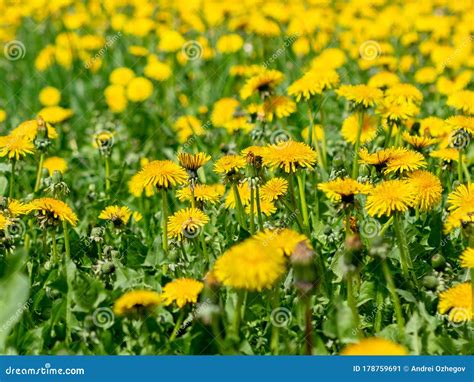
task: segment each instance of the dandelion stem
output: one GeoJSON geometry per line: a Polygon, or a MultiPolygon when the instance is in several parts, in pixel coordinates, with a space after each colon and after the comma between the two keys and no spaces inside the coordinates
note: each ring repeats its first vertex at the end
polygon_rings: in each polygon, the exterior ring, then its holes
{"type": "Polygon", "coordinates": [[[70,345],[71,339],[71,324],[72,310],[71,312],[72,283],[69,264],[71,260],[71,256],[69,235],[67,223],[66,221],[62,221],[64,236],[65,254],[65,270],[67,287],[66,302],[66,344],[70,345]]]}
{"type": "Polygon", "coordinates": [[[237,212],[238,217],[243,228],[247,230],[247,226],[245,217],[245,213],[243,207],[239,192],[236,184],[234,183],[232,186],[234,194],[234,196],[237,212]]]}
{"type": "Polygon", "coordinates": [[[260,201],[260,190],[258,184],[256,184],[256,189],[255,187],[256,195],[257,214],[258,218],[259,230],[263,230],[264,227],[260,201]]]}
{"type": "Polygon", "coordinates": [[[177,320],[175,324],[174,328],[171,335],[169,339],[170,342],[174,341],[178,334],[180,333],[182,325],[184,318],[184,309],[181,309],[177,320]]]}
{"type": "MultiPolygon", "coordinates": [[[[411,270],[412,268],[412,264],[407,242],[406,239],[405,233],[403,229],[399,213],[395,213],[393,222],[394,224],[394,228],[397,239],[400,255],[400,260],[402,271],[404,275],[407,279],[410,279],[411,270]]],[[[417,282],[416,277],[415,278],[414,274],[412,278],[416,286],[417,282]]]]}
{"type": "Polygon", "coordinates": [[[346,276],[347,288],[347,301],[352,313],[355,327],[356,327],[359,337],[363,337],[363,335],[362,331],[360,327],[360,321],[359,314],[355,297],[353,287],[353,275],[351,271],[349,271],[346,276]]]}
{"type": "Polygon", "coordinates": [[[10,184],[9,193],[9,197],[12,198],[13,198],[14,194],[14,182],[15,170],[16,160],[14,159],[12,159],[11,164],[10,184]]]}
{"type": "Polygon", "coordinates": [[[362,131],[363,125],[364,113],[363,111],[359,111],[358,117],[359,117],[358,123],[358,127],[355,145],[354,150],[354,158],[352,172],[352,178],[357,180],[359,167],[358,164],[360,142],[362,131]]]}
{"type": "Polygon", "coordinates": [[[463,182],[463,178],[462,163],[462,151],[460,148],[458,154],[459,155],[458,159],[457,168],[458,176],[458,180],[461,184],[463,182]]]}
{"type": "Polygon", "coordinates": [[[168,244],[167,231],[168,209],[168,204],[166,191],[163,187],[161,190],[162,202],[162,207],[163,211],[162,212],[162,247],[166,256],[168,253],[168,244]]]}
{"type": "Polygon", "coordinates": [[[384,275],[386,281],[393,301],[399,334],[400,338],[403,339],[404,337],[404,328],[405,324],[398,295],[396,291],[395,285],[393,281],[389,267],[385,259],[382,259],[382,268],[384,275]]]}
{"type": "Polygon", "coordinates": [[[251,184],[250,187],[250,233],[253,235],[255,232],[255,222],[254,218],[255,214],[255,190],[253,186],[253,184],[251,184]]]}
{"type": "Polygon", "coordinates": [[[376,293],[376,314],[374,328],[375,333],[379,332],[381,328],[382,319],[383,307],[383,294],[381,289],[379,288],[376,293]]]}
{"type": "Polygon", "coordinates": [[[107,193],[110,189],[110,161],[108,156],[105,156],[105,190],[107,193]]]}
{"type": "Polygon", "coordinates": [[[312,316],[311,299],[308,295],[304,297],[305,313],[305,342],[306,354],[308,355],[312,355],[313,349],[313,335],[312,316]]]}
{"type": "Polygon", "coordinates": [[[45,155],[43,151],[40,156],[39,163],[37,168],[37,172],[34,190],[35,194],[39,189],[41,184],[42,174],[44,159],[44,157],[45,155]]]}
{"type": "Polygon", "coordinates": [[[308,212],[305,195],[304,184],[304,174],[300,173],[297,176],[298,186],[301,205],[303,217],[303,223],[305,232],[308,236],[308,238],[310,233],[309,230],[309,219],[308,212]]]}
{"type": "Polygon", "coordinates": [[[57,259],[58,261],[57,254],[57,250],[56,235],[56,231],[54,227],[51,231],[52,247],[52,262],[54,265],[57,264],[57,259]]]}
{"type": "MultiPolygon", "coordinates": [[[[279,351],[279,325],[272,324],[272,329],[270,347],[271,353],[274,355],[278,355],[279,351]]],[[[273,304],[272,303],[273,309],[277,309],[279,307],[280,301],[279,288],[275,288],[273,292],[272,300],[273,304]]]]}
{"type": "Polygon", "coordinates": [[[232,333],[236,338],[238,341],[239,337],[240,325],[242,318],[242,308],[245,296],[245,292],[243,290],[239,290],[238,292],[237,290],[237,299],[234,311],[233,324],[232,329],[232,333]]]}

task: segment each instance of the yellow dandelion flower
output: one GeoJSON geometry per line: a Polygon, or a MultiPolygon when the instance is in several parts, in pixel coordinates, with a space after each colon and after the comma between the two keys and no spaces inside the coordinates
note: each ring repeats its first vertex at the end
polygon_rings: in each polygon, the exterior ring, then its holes
{"type": "Polygon", "coordinates": [[[416,196],[414,188],[407,180],[389,180],[381,183],[369,191],[366,204],[366,209],[369,215],[379,217],[383,215],[390,215],[395,212],[404,212],[414,204],[416,196]]]}
{"type": "Polygon", "coordinates": [[[312,169],[316,161],[316,152],[309,146],[302,142],[290,141],[284,141],[277,144],[268,146],[266,150],[263,153],[264,164],[272,168],[281,168],[287,173],[293,173],[302,168],[307,168],[312,169]]]}
{"type": "Polygon", "coordinates": [[[473,207],[462,209],[458,209],[451,212],[450,213],[445,222],[444,229],[444,233],[448,234],[455,229],[466,226],[470,224],[474,224],[474,205],[473,207]]]}
{"type": "MultiPolygon", "coordinates": [[[[267,199],[264,199],[260,198],[260,209],[263,214],[267,216],[271,216],[272,215],[277,211],[276,207],[273,202],[267,199]]],[[[250,200],[245,206],[245,210],[247,214],[250,214],[251,207],[250,204],[250,200]]],[[[254,209],[254,213],[257,209],[256,204],[256,200],[255,202],[254,209]]]]}
{"type": "Polygon", "coordinates": [[[318,183],[318,188],[323,191],[330,200],[334,202],[353,203],[355,195],[368,193],[372,187],[371,185],[365,184],[360,183],[353,179],[347,178],[338,178],[331,181],[323,183],[318,183]]]}
{"type": "Polygon", "coordinates": [[[47,170],[50,176],[52,176],[56,170],[63,174],[67,171],[68,167],[68,165],[65,159],[58,157],[50,157],[46,159],[45,160],[43,164],[43,168],[47,170]]]}
{"type": "Polygon", "coordinates": [[[120,316],[132,313],[136,313],[145,310],[153,308],[157,306],[162,303],[161,295],[157,292],[146,290],[134,290],[124,293],[120,298],[115,301],[114,308],[114,313],[120,316]]]}
{"type": "Polygon", "coordinates": [[[385,91],[385,95],[386,99],[391,103],[397,104],[412,103],[419,104],[423,101],[423,96],[422,92],[413,85],[404,83],[399,83],[393,85],[385,91]]]}
{"type": "MultiPolygon", "coordinates": [[[[199,184],[194,185],[194,197],[196,201],[201,202],[207,202],[211,204],[216,204],[220,199],[223,196],[225,188],[224,185],[218,184],[213,185],[199,184]]],[[[190,188],[186,187],[181,189],[176,192],[178,199],[183,202],[192,200],[192,193],[190,188]]]]}
{"type": "Polygon", "coordinates": [[[38,116],[42,118],[45,122],[54,124],[62,122],[72,117],[74,113],[72,109],[66,108],[59,106],[49,106],[42,109],[38,112],[38,116]]]}
{"type": "Polygon", "coordinates": [[[188,208],[179,210],[173,215],[169,217],[167,225],[169,238],[177,238],[178,240],[182,240],[183,236],[190,239],[194,238],[198,235],[205,224],[209,222],[209,217],[198,208],[188,208]]]}
{"type": "Polygon", "coordinates": [[[322,94],[325,90],[335,88],[339,83],[339,74],[334,70],[331,69],[327,70],[315,70],[307,72],[302,77],[291,84],[288,89],[288,95],[295,96],[298,103],[302,97],[305,101],[317,94],[322,94]]]}
{"type": "Polygon", "coordinates": [[[34,211],[41,220],[46,222],[51,225],[57,224],[60,221],[67,222],[73,226],[77,224],[78,219],[77,216],[69,206],[65,203],[63,201],[52,198],[39,198],[31,201],[28,205],[28,211],[30,212],[34,211]]]}
{"type": "Polygon", "coordinates": [[[362,340],[357,343],[346,346],[340,353],[342,355],[353,355],[381,356],[394,355],[399,356],[404,355],[408,355],[407,349],[401,345],[386,339],[373,337],[371,338],[367,338],[362,340]]]}
{"type": "Polygon", "coordinates": [[[233,98],[222,98],[214,103],[213,110],[211,114],[211,121],[214,126],[219,127],[224,127],[226,123],[227,123],[233,119],[240,105],[239,101],[233,98]]]}
{"type": "Polygon", "coordinates": [[[265,246],[261,241],[251,238],[230,248],[221,256],[216,261],[214,265],[213,272],[217,280],[225,286],[240,289],[261,291],[262,289],[272,287],[275,283],[283,274],[285,270],[285,259],[274,246],[265,246]]]}
{"type": "Polygon", "coordinates": [[[357,105],[363,106],[364,108],[368,108],[374,106],[379,103],[382,99],[383,93],[380,89],[365,85],[343,85],[335,92],[341,97],[343,97],[357,105]]]}
{"type": "Polygon", "coordinates": [[[29,154],[33,154],[34,150],[34,146],[32,142],[28,139],[22,136],[18,136],[10,134],[10,135],[0,137],[0,157],[4,157],[6,156],[10,159],[18,160],[25,156],[29,154]]]}
{"type": "Polygon", "coordinates": [[[205,164],[212,158],[205,153],[201,152],[194,154],[179,152],[178,155],[178,160],[181,166],[187,170],[196,171],[205,164]]]}
{"type": "Polygon", "coordinates": [[[131,80],[128,84],[126,90],[126,94],[128,99],[133,102],[142,102],[148,99],[152,95],[153,91],[153,85],[151,81],[146,78],[142,77],[136,77],[131,80]]]}
{"type": "Polygon", "coordinates": [[[288,181],[285,179],[280,177],[276,177],[267,181],[260,189],[260,195],[262,199],[272,201],[279,199],[282,196],[286,194],[288,187],[288,181]]]}
{"type": "Polygon", "coordinates": [[[61,99],[61,95],[60,91],[56,88],[51,86],[47,86],[40,91],[39,98],[40,103],[44,106],[53,106],[58,105],[61,99]]]}
{"type": "Polygon", "coordinates": [[[430,156],[434,158],[438,158],[446,162],[457,161],[459,160],[459,151],[454,148],[443,148],[445,149],[434,150],[430,152],[430,156]]]}
{"type": "Polygon", "coordinates": [[[413,171],[421,168],[426,167],[427,163],[424,157],[421,153],[414,151],[405,149],[396,149],[392,152],[391,157],[387,163],[384,173],[388,174],[391,173],[402,173],[408,171],[413,171]]]}
{"type": "Polygon", "coordinates": [[[106,220],[110,221],[116,227],[121,227],[126,224],[127,224],[132,214],[132,212],[129,208],[125,206],[120,206],[114,205],[112,206],[108,206],[104,209],[103,209],[99,215],[99,219],[106,220]]]}
{"type": "MultiPolygon", "coordinates": [[[[246,182],[237,185],[237,189],[243,206],[248,206],[250,203],[251,196],[251,192],[249,184],[246,182]]],[[[225,204],[226,208],[236,209],[236,203],[234,195],[232,191],[227,194],[225,201],[225,204]]]]}
{"type": "Polygon", "coordinates": [[[408,179],[415,189],[415,196],[414,207],[420,208],[420,210],[425,211],[429,210],[440,203],[442,195],[442,186],[438,177],[428,171],[422,170],[418,170],[409,174],[407,179],[408,179]]]}
{"type": "Polygon", "coordinates": [[[437,144],[439,141],[439,139],[426,136],[410,135],[409,132],[404,132],[402,136],[403,140],[412,146],[417,149],[420,149],[428,147],[437,144]]]}
{"type": "Polygon", "coordinates": [[[246,165],[245,159],[238,155],[225,155],[217,160],[214,166],[214,171],[219,174],[229,176],[234,174],[240,169],[244,168],[246,165]]]}
{"type": "Polygon", "coordinates": [[[288,228],[282,229],[267,229],[256,234],[255,237],[256,240],[261,241],[264,246],[272,246],[277,249],[279,253],[286,256],[290,256],[294,251],[298,244],[302,242],[305,242],[307,246],[311,248],[311,244],[306,236],[288,228]]]}
{"type": "Polygon", "coordinates": [[[452,116],[445,120],[446,125],[450,128],[451,132],[458,130],[463,130],[468,132],[472,135],[474,135],[474,117],[470,117],[459,115],[455,115],[457,116],[452,116]]]}
{"type": "Polygon", "coordinates": [[[394,73],[386,71],[383,71],[378,73],[374,75],[369,79],[367,84],[370,86],[377,88],[386,88],[400,82],[400,78],[394,73]]]}
{"type": "Polygon", "coordinates": [[[470,283],[462,283],[448,289],[448,290],[441,292],[439,296],[438,311],[441,314],[447,314],[450,321],[459,323],[462,322],[468,322],[474,319],[472,305],[472,288],[470,283]]]}
{"type": "Polygon", "coordinates": [[[474,248],[467,248],[462,254],[460,258],[461,262],[461,266],[464,268],[474,268],[474,248]]]}
{"type": "MultiPolygon", "coordinates": [[[[341,134],[346,141],[355,145],[357,138],[359,126],[359,118],[357,114],[352,114],[344,120],[341,131],[341,134]]],[[[368,114],[364,114],[361,134],[360,137],[360,142],[363,144],[372,141],[376,137],[377,133],[377,118],[368,114]]]]}
{"type": "Polygon", "coordinates": [[[177,119],[173,126],[175,130],[178,134],[178,139],[181,144],[187,141],[190,136],[196,135],[200,136],[206,133],[200,120],[195,117],[190,115],[185,115],[187,116],[182,116],[177,119]]]}
{"type": "Polygon", "coordinates": [[[125,67],[121,67],[113,70],[110,75],[109,78],[110,83],[111,83],[115,85],[120,85],[125,86],[135,77],[135,73],[130,69],[125,67]]]}
{"type": "Polygon", "coordinates": [[[274,70],[265,70],[248,79],[242,88],[240,92],[240,97],[245,100],[254,94],[257,93],[263,96],[269,96],[273,90],[277,85],[283,81],[283,75],[280,71],[274,70]]]}
{"type": "Polygon", "coordinates": [[[419,113],[419,108],[414,103],[408,102],[394,102],[393,99],[386,98],[377,106],[377,113],[387,122],[400,122],[405,121],[419,113]]]}
{"type": "Polygon", "coordinates": [[[26,204],[18,200],[11,198],[6,199],[4,198],[2,203],[1,204],[0,208],[4,208],[3,209],[2,213],[10,218],[15,218],[21,215],[27,214],[29,212],[29,208],[28,204],[26,204]]]}
{"type": "Polygon", "coordinates": [[[158,188],[170,188],[181,184],[185,184],[188,178],[186,171],[177,164],[169,160],[156,160],[150,162],[141,169],[131,180],[133,183],[130,188],[134,190],[134,194],[140,194],[150,186],[158,188]]]}
{"type": "Polygon", "coordinates": [[[448,210],[451,211],[458,209],[467,209],[474,208],[474,185],[470,183],[468,184],[462,184],[457,187],[454,191],[449,194],[447,200],[448,206],[448,210]]]}
{"type": "Polygon", "coordinates": [[[263,113],[266,119],[271,122],[274,118],[274,116],[279,119],[287,117],[296,111],[296,103],[289,98],[284,96],[274,96],[265,100],[263,107],[263,113]]]}
{"type": "Polygon", "coordinates": [[[217,50],[222,53],[234,53],[238,51],[243,47],[244,41],[241,36],[235,33],[232,34],[224,35],[220,37],[217,41],[216,46],[217,50]]]}
{"type": "Polygon", "coordinates": [[[446,104],[451,107],[462,112],[470,115],[474,114],[474,91],[468,90],[462,90],[449,95],[446,104]]]}
{"type": "Polygon", "coordinates": [[[0,214],[0,231],[4,231],[11,223],[11,222],[6,216],[1,213],[0,214]]]}
{"type": "Polygon", "coordinates": [[[196,303],[199,295],[205,285],[201,282],[193,279],[185,278],[181,278],[172,281],[166,284],[163,289],[162,294],[162,299],[165,305],[169,305],[175,302],[179,309],[184,306],[189,303],[196,303]]]}

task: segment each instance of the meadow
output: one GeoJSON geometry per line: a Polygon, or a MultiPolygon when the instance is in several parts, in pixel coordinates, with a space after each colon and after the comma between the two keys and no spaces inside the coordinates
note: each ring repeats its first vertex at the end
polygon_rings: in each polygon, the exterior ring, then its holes
{"type": "Polygon", "coordinates": [[[471,182],[474,167],[473,2],[440,0],[417,1],[233,0],[0,0],[0,350],[0,354],[108,355],[439,355],[472,354],[474,266],[474,187],[471,182]]]}

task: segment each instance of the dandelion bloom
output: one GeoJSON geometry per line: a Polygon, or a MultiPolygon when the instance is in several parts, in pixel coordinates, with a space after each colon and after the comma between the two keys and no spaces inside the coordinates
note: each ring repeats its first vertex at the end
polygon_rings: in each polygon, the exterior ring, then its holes
{"type": "Polygon", "coordinates": [[[339,96],[343,97],[357,105],[363,106],[364,108],[368,108],[374,106],[382,100],[383,93],[380,89],[365,85],[343,85],[336,91],[339,96]]]}
{"type": "Polygon", "coordinates": [[[470,183],[468,184],[462,184],[458,186],[455,190],[448,195],[447,201],[449,205],[448,209],[451,211],[458,209],[464,209],[469,210],[474,208],[474,185],[470,183]]]}
{"type": "MultiPolygon", "coordinates": [[[[274,214],[277,210],[277,209],[273,202],[267,199],[260,198],[260,209],[263,214],[267,216],[270,216],[274,214]]],[[[247,214],[250,214],[251,210],[251,208],[250,203],[249,203],[245,205],[245,210],[247,214]]],[[[255,200],[254,211],[255,212],[257,208],[256,206],[256,202],[255,200]]]]}
{"type": "Polygon", "coordinates": [[[173,126],[175,131],[178,133],[178,139],[180,143],[185,143],[191,136],[195,135],[199,136],[204,135],[205,131],[201,122],[198,118],[190,115],[186,115],[178,118],[173,126]]]}
{"type": "Polygon", "coordinates": [[[126,67],[120,67],[113,70],[110,75],[109,78],[110,83],[114,84],[115,85],[121,85],[123,86],[128,85],[129,82],[135,77],[135,73],[130,69],[126,67]]]}
{"type": "MultiPolygon", "coordinates": [[[[357,139],[359,127],[359,119],[356,114],[352,114],[344,120],[341,131],[341,134],[346,141],[350,143],[355,144],[357,139]]],[[[360,142],[363,144],[372,141],[376,137],[377,133],[377,121],[376,117],[364,113],[362,128],[360,138],[360,142]]]]}
{"type": "Polygon", "coordinates": [[[304,143],[292,141],[284,141],[277,144],[268,146],[266,150],[263,153],[264,164],[273,168],[281,168],[287,173],[293,173],[302,168],[307,168],[312,169],[316,161],[316,152],[311,147],[304,143]]]}
{"type": "Polygon", "coordinates": [[[471,321],[473,319],[472,300],[472,288],[470,283],[462,283],[448,289],[440,293],[439,297],[438,310],[440,314],[447,314],[450,321],[459,323],[471,321]]]}
{"type": "Polygon", "coordinates": [[[72,109],[60,107],[62,106],[52,106],[46,107],[42,109],[38,112],[38,116],[44,119],[45,122],[54,124],[62,122],[72,117],[74,113],[72,109]]]}
{"type": "Polygon", "coordinates": [[[385,91],[385,95],[386,99],[391,102],[397,104],[410,103],[419,104],[423,99],[423,95],[421,91],[414,86],[410,84],[403,83],[399,83],[393,85],[385,91]]]}
{"type": "Polygon", "coordinates": [[[331,181],[323,183],[319,183],[318,188],[323,191],[326,195],[331,201],[336,202],[353,203],[355,195],[368,193],[371,190],[372,186],[370,185],[360,183],[353,179],[347,178],[338,178],[331,181]]]}
{"type": "Polygon", "coordinates": [[[6,229],[11,223],[11,221],[2,213],[0,213],[0,231],[2,231],[6,229]]]}
{"type": "Polygon", "coordinates": [[[6,136],[0,136],[0,157],[4,157],[6,156],[10,159],[18,160],[23,157],[29,154],[33,154],[34,150],[34,146],[31,140],[24,137],[10,134],[6,136]]]}
{"type": "Polygon", "coordinates": [[[296,103],[288,97],[280,96],[274,96],[266,99],[263,105],[263,113],[267,121],[272,122],[275,116],[279,119],[286,117],[290,115],[296,111],[296,103]]]}
{"type": "Polygon", "coordinates": [[[29,212],[35,211],[38,217],[41,221],[50,225],[55,225],[60,221],[67,222],[73,226],[77,224],[78,219],[77,216],[67,204],[60,200],[52,198],[40,198],[32,200],[28,205],[29,212]]]}
{"type": "Polygon", "coordinates": [[[265,96],[269,95],[274,88],[283,81],[283,73],[277,70],[265,70],[258,73],[254,76],[249,78],[246,82],[242,88],[240,92],[240,97],[244,100],[248,98],[252,95],[256,93],[265,96]]]}
{"type": "Polygon", "coordinates": [[[230,248],[220,257],[216,261],[214,265],[213,272],[218,281],[224,285],[233,288],[259,291],[263,289],[272,287],[275,283],[283,274],[285,270],[285,258],[272,246],[265,246],[261,241],[251,238],[230,248]]]}
{"type": "Polygon", "coordinates": [[[430,152],[430,156],[434,158],[438,158],[441,159],[446,162],[457,161],[459,160],[459,151],[453,148],[443,148],[445,149],[434,150],[430,152]]]}
{"type": "Polygon", "coordinates": [[[178,160],[181,166],[187,170],[196,171],[205,164],[212,158],[205,153],[199,152],[201,153],[193,154],[181,152],[178,155],[178,160]]]}
{"type": "Polygon", "coordinates": [[[149,98],[152,94],[153,90],[153,83],[146,78],[142,77],[137,77],[133,78],[127,86],[126,93],[128,99],[133,102],[140,102],[144,101],[149,98]]]}
{"type": "Polygon", "coordinates": [[[214,166],[214,171],[219,174],[224,175],[228,175],[226,176],[232,175],[238,171],[246,166],[246,160],[240,156],[236,155],[225,155],[217,160],[214,166]]]}
{"type": "Polygon", "coordinates": [[[238,51],[243,47],[244,41],[241,36],[235,33],[232,34],[224,35],[219,38],[216,44],[216,47],[219,52],[224,53],[234,53],[238,51]]]}
{"type": "Polygon", "coordinates": [[[50,157],[46,159],[45,160],[43,164],[43,168],[47,170],[50,176],[52,176],[53,175],[55,171],[59,171],[62,175],[63,174],[67,171],[68,167],[67,161],[62,158],[58,157],[50,157]]]}
{"type": "Polygon", "coordinates": [[[403,140],[412,146],[417,149],[421,149],[437,144],[439,141],[439,139],[426,136],[411,135],[407,132],[404,132],[402,136],[403,140]]]}
{"type": "Polygon", "coordinates": [[[143,167],[132,179],[133,182],[132,187],[135,191],[143,192],[147,187],[152,186],[158,188],[164,188],[166,189],[181,184],[185,184],[188,177],[186,171],[177,164],[169,160],[156,160],[150,162],[143,167]]]}
{"type": "Polygon", "coordinates": [[[2,204],[0,208],[3,208],[3,213],[9,217],[12,218],[18,217],[18,216],[26,214],[29,212],[29,208],[28,204],[26,204],[18,200],[11,198],[7,198],[9,199],[3,199],[4,202],[6,202],[6,205],[2,204]]]}
{"type": "Polygon", "coordinates": [[[103,209],[99,215],[99,219],[107,220],[113,223],[115,227],[119,227],[123,225],[127,224],[132,214],[132,212],[129,208],[125,206],[120,206],[114,205],[112,206],[108,206],[104,209],[103,209]]]}
{"type": "Polygon", "coordinates": [[[178,240],[182,240],[183,236],[189,238],[193,238],[198,235],[205,224],[209,222],[209,217],[198,208],[186,208],[178,211],[168,218],[167,228],[168,226],[168,238],[177,238],[178,240]]]}
{"type": "Polygon", "coordinates": [[[362,340],[357,343],[348,345],[342,350],[341,355],[363,355],[374,356],[381,355],[379,356],[394,355],[408,355],[408,351],[403,346],[389,340],[381,338],[373,337],[371,338],[367,338],[362,340]]]}
{"type": "Polygon", "coordinates": [[[474,92],[470,90],[462,90],[449,95],[446,104],[461,112],[472,115],[474,112],[474,92]]]}
{"type": "Polygon", "coordinates": [[[427,164],[425,158],[421,153],[406,149],[407,148],[390,148],[388,149],[380,150],[374,153],[370,154],[366,149],[362,149],[359,153],[359,163],[369,165],[374,165],[379,170],[383,170],[385,174],[400,172],[401,173],[408,171],[413,171],[426,166],[427,164]]]}
{"type": "Polygon", "coordinates": [[[263,185],[261,186],[260,191],[261,198],[271,201],[277,200],[277,199],[286,194],[288,187],[288,181],[280,177],[276,177],[269,180],[263,185]]]}
{"type": "Polygon", "coordinates": [[[415,203],[416,196],[414,187],[407,180],[389,180],[381,183],[369,191],[366,204],[366,210],[370,216],[375,216],[390,215],[395,212],[404,212],[415,203]]]}
{"type": "Polygon", "coordinates": [[[429,210],[440,203],[442,195],[442,187],[440,179],[436,175],[424,170],[419,170],[409,174],[407,178],[414,188],[416,195],[414,203],[414,206],[420,208],[420,210],[425,211],[429,210]]]}
{"type": "MultiPolygon", "coordinates": [[[[212,204],[216,204],[224,194],[225,187],[221,184],[210,185],[202,184],[196,184],[194,187],[194,197],[196,201],[203,202],[207,202],[212,204]]],[[[192,193],[190,187],[180,189],[175,193],[180,201],[192,201],[192,193]]]]}
{"type": "Polygon", "coordinates": [[[53,106],[58,105],[61,99],[61,95],[60,91],[56,88],[55,87],[47,86],[40,91],[39,95],[39,99],[40,103],[44,106],[53,106]]]}
{"type": "Polygon", "coordinates": [[[339,83],[339,74],[334,70],[330,69],[328,70],[316,70],[307,72],[302,77],[291,84],[288,89],[288,94],[296,96],[296,100],[299,102],[302,97],[306,100],[317,94],[322,94],[324,90],[335,88],[339,83]]]}
{"type": "Polygon", "coordinates": [[[419,113],[419,108],[415,104],[408,102],[397,103],[392,100],[386,98],[381,101],[376,110],[378,114],[382,117],[384,121],[391,122],[402,122],[406,121],[414,116],[419,113]]]}
{"type": "Polygon", "coordinates": [[[165,305],[171,305],[174,301],[180,309],[188,303],[196,303],[199,295],[203,288],[204,284],[201,282],[193,279],[185,278],[181,278],[172,281],[166,284],[163,289],[162,294],[162,299],[165,305]]]}
{"type": "Polygon", "coordinates": [[[146,290],[135,290],[124,293],[120,298],[115,301],[114,308],[114,313],[118,315],[124,315],[130,313],[134,313],[143,310],[152,308],[158,306],[162,302],[161,295],[157,292],[146,290]]]}
{"type": "Polygon", "coordinates": [[[460,258],[461,262],[461,266],[464,268],[474,268],[474,248],[467,248],[462,254],[460,258]]]}
{"type": "Polygon", "coordinates": [[[282,229],[267,229],[263,231],[259,232],[255,235],[255,239],[261,242],[265,246],[271,246],[277,249],[279,253],[283,255],[290,256],[294,251],[297,245],[302,242],[305,242],[308,247],[312,247],[307,237],[304,235],[291,229],[284,228],[282,229]]]}

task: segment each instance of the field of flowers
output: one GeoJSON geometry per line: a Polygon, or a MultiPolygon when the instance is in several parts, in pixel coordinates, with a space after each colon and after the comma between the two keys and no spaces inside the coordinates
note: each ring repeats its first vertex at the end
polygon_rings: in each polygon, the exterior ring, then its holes
{"type": "Polygon", "coordinates": [[[191,354],[267,354],[430,355],[472,354],[474,235],[474,187],[471,182],[474,167],[473,8],[472,1],[301,0],[0,0],[0,354],[191,354]]]}

